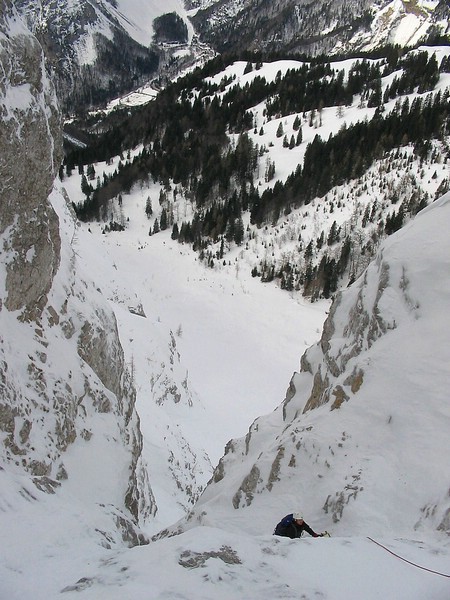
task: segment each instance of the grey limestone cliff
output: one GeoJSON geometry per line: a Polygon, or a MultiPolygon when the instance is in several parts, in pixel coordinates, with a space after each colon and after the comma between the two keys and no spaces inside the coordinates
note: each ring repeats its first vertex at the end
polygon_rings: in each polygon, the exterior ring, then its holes
{"type": "MultiPolygon", "coordinates": [[[[103,456],[94,450],[102,439],[110,447],[108,453],[126,457],[128,474],[124,481],[118,476],[117,486],[123,499],[116,524],[130,543],[142,541],[133,525],[155,512],[156,508],[141,455],[142,439],[135,407],[135,390],[125,362],[114,315],[96,286],[80,274],[73,245],[77,227],[61,189],[54,181],[62,157],[61,126],[57,100],[46,70],[42,49],[17,15],[12,4],[5,0],[0,0],[0,117],[0,458],[5,468],[28,473],[39,489],[53,493],[72,474],[64,456],[70,448],[92,446],[91,461],[101,473],[103,456]],[[104,419],[108,419],[109,432],[104,432],[104,419]]],[[[81,465],[72,465],[71,469],[88,470],[81,465]]]]}

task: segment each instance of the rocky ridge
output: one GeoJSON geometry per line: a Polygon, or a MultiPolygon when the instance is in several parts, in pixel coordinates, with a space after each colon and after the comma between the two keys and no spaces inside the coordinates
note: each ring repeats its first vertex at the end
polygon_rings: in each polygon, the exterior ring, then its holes
{"type": "Polygon", "coordinates": [[[275,3],[264,0],[227,1],[201,3],[192,20],[201,37],[220,52],[241,50],[264,51],[289,51],[311,55],[369,51],[386,44],[412,45],[430,35],[448,34],[449,7],[444,1],[424,2],[393,2],[389,0],[339,0],[332,3],[323,1],[313,2],[309,0],[282,0],[275,3]]]}

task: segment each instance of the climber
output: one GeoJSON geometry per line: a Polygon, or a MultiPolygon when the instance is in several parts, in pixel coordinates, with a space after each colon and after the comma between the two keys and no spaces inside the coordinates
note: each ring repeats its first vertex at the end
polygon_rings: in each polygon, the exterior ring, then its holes
{"type": "Polygon", "coordinates": [[[319,534],[313,531],[309,525],[304,521],[302,513],[298,511],[285,516],[277,525],[273,534],[276,535],[292,538],[300,538],[305,530],[313,537],[323,537],[324,534],[319,534]]]}

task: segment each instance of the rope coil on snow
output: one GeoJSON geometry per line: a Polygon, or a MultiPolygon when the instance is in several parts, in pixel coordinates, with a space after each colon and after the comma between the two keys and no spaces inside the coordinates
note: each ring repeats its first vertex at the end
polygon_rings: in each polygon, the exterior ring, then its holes
{"type": "Polygon", "coordinates": [[[371,538],[367,536],[367,539],[379,546],[397,558],[413,566],[425,571],[438,575],[448,578],[450,578],[450,575],[439,572],[422,566],[408,560],[392,551],[380,543],[371,538]]]}

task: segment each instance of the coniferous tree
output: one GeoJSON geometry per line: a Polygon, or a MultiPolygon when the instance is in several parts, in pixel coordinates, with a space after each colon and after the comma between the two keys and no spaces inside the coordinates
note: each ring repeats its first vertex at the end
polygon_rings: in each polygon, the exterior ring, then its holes
{"type": "Polygon", "coordinates": [[[145,211],[148,219],[149,218],[151,217],[153,213],[152,204],[150,197],[151,196],[148,196],[146,202],[146,206],[145,211]]]}
{"type": "Polygon", "coordinates": [[[81,190],[84,195],[85,193],[85,196],[89,197],[92,191],[92,188],[90,184],[89,184],[85,175],[82,175],[81,182],[81,190]]]}
{"type": "Polygon", "coordinates": [[[376,107],[381,105],[382,101],[382,86],[381,77],[375,80],[372,84],[372,91],[370,96],[368,100],[368,107],[376,107]]]}
{"type": "Polygon", "coordinates": [[[336,221],[333,221],[332,225],[329,232],[327,240],[327,245],[330,246],[337,242],[338,240],[339,235],[338,228],[336,221]]]}
{"type": "Polygon", "coordinates": [[[234,240],[235,242],[238,246],[242,244],[244,237],[244,224],[241,216],[239,216],[235,223],[234,232],[234,240]]]}
{"type": "Polygon", "coordinates": [[[275,164],[275,162],[270,160],[271,159],[267,159],[265,175],[265,182],[269,182],[274,178],[276,169],[275,164]]]}
{"type": "Polygon", "coordinates": [[[166,192],[162,189],[160,190],[159,199],[159,204],[162,205],[167,201],[167,196],[166,192]]]}
{"type": "Polygon", "coordinates": [[[313,254],[313,244],[312,240],[311,240],[305,249],[304,255],[306,259],[311,259],[311,258],[313,254]]]}
{"type": "Polygon", "coordinates": [[[88,179],[92,180],[94,179],[96,174],[94,166],[91,164],[89,165],[88,166],[86,172],[88,179]]]}
{"type": "Polygon", "coordinates": [[[167,213],[165,208],[163,208],[161,214],[160,218],[160,222],[159,226],[161,231],[163,231],[167,229],[168,224],[168,220],[167,213]]]}

